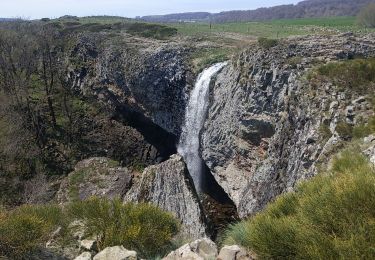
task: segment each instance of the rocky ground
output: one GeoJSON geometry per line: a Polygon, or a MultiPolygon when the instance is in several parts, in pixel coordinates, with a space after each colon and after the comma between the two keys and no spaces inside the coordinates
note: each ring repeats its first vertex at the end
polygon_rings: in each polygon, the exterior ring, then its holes
{"type": "MultiPolygon", "coordinates": [[[[219,252],[215,243],[209,239],[206,238],[200,239],[184,245],[172,252],[161,260],[181,260],[185,259],[196,260],[214,259],[221,260],[250,260],[254,259],[252,255],[242,248],[238,246],[225,246],[219,252]]],[[[97,253],[95,251],[92,243],[87,243],[90,241],[81,242],[83,252],[73,260],[127,260],[138,260],[137,252],[128,250],[121,246],[109,247],[97,253]]]]}

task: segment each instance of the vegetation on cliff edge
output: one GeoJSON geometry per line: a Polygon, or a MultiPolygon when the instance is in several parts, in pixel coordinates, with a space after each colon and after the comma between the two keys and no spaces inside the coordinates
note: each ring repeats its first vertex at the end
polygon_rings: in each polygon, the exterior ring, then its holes
{"type": "Polygon", "coordinates": [[[9,211],[0,210],[0,257],[5,256],[14,259],[28,259],[37,249],[43,249],[47,241],[53,238],[63,245],[76,240],[73,238],[74,226],[69,225],[74,221],[79,221],[83,223],[85,232],[84,237],[95,237],[98,243],[99,250],[112,246],[121,245],[130,250],[136,250],[143,257],[154,257],[164,253],[172,246],[172,239],[177,233],[179,229],[179,223],[171,214],[163,211],[156,207],[149,204],[125,204],[119,199],[110,200],[95,197],[88,200],[72,203],[63,207],[55,205],[25,205],[9,211]]]}
{"type": "Polygon", "coordinates": [[[254,217],[230,227],[225,236],[224,244],[239,244],[255,252],[260,259],[373,259],[375,255],[375,170],[363,156],[357,152],[346,150],[333,160],[332,170],[321,174],[309,181],[302,183],[297,187],[295,192],[284,194],[271,203],[265,210],[254,217]]]}

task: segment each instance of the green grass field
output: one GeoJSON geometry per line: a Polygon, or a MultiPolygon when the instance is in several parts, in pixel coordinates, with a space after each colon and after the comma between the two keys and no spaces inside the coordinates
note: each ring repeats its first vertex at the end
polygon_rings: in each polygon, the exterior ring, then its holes
{"type": "Polygon", "coordinates": [[[354,31],[355,32],[367,32],[375,30],[366,29],[359,27],[356,23],[356,17],[327,17],[323,18],[314,18],[292,19],[286,19],[261,22],[242,22],[234,23],[212,24],[210,30],[210,24],[206,23],[175,23],[170,25],[178,29],[179,33],[186,36],[205,35],[224,33],[237,33],[250,36],[258,37],[281,38],[296,35],[301,35],[322,33],[326,34],[338,32],[354,31]]]}
{"type": "MultiPolygon", "coordinates": [[[[286,19],[258,22],[239,22],[214,24],[204,23],[175,23],[161,24],[167,26],[177,28],[180,36],[197,36],[199,37],[222,36],[229,33],[245,36],[254,37],[282,38],[295,35],[320,34],[328,34],[351,31],[360,33],[375,32],[375,29],[367,29],[357,26],[357,17],[326,17],[322,18],[312,18],[290,19],[286,19]]],[[[130,24],[139,23],[139,21],[122,17],[110,16],[94,16],[90,17],[82,17],[76,20],[70,18],[57,20],[61,22],[73,22],[86,25],[91,24],[111,25],[120,23],[130,24]]],[[[225,36],[222,38],[229,38],[225,36]]]]}

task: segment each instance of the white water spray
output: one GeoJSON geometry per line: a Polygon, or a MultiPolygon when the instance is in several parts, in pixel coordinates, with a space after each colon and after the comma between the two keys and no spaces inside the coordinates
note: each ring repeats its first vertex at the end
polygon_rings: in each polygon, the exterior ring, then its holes
{"type": "Polygon", "coordinates": [[[178,153],[182,155],[187,165],[190,174],[194,182],[195,187],[199,193],[202,191],[202,183],[203,161],[199,152],[200,144],[200,132],[204,124],[208,107],[209,93],[209,87],[212,77],[220,71],[228,62],[224,62],[222,63],[218,63],[204,70],[199,76],[190,97],[188,105],[186,109],[185,119],[178,147],[178,153]]]}

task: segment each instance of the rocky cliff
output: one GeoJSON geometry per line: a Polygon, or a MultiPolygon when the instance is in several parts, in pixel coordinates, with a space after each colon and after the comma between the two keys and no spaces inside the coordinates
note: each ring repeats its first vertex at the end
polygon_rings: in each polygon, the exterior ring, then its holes
{"type": "Polygon", "coordinates": [[[141,176],[139,180],[135,182],[131,190],[125,195],[124,202],[149,202],[157,205],[161,208],[174,214],[182,223],[182,232],[185,237],[194,238],[202,237],[206,235],[206,221],[192,180],[188,173],[187,168],[181,156],[177,155],[173,155],[171,159],[158,165],[147,167],[141,176]]]}
{"type": "MultiPolygon", "coordinates": [[[[342,34],[343,35],[297,37],[280,41],[276,47],[266,48],[254,45],[233,58],[225,68],[211,81],[209,108],[204,128],[201,132],[201,153],[208,170],[205,179],[212,175],[215,180],[207,182],[212,193],[207,195],[213,198],[229,196],[235,205],[229,207],[230,216],[221,216],[220,219],[236,219],[235,206],[240,217],[245,217],[258,211],[279,194],[291,190],[300,181],[314,176],[320,164],[325,162],[346,137],[335,129],[340,122],[352,125],[373,115],[370,91],[364,94],[348,88],[343,88],[328,81],[314,83],[307,77],[316,67],[329,62],[375,56],[375,41],[373,35],[361,36],[342,34]],[[218,190],[226,192],[225,196],[217,195],[218,190]]],[[[166,159],[174,152],[177,139],[180,133],[189,92],[193,80],[187,65],[184,49],[178,44],[143,43],[135,50],[132,42],[127,42],[122,49],[110,44],[99,52],[94,42],[85,38],[76,46],[74,56],[81,57],[83,62],[79,67],[69,66],[68,82],[83,95],[95,97],[111,108],[116,118],[133,126],[157,147],[154,157],[166,159]]],[[[127,182],[131,190],[119,194],[126,201],[145,201],[155,203],[164,209],[172,212],[182,221],[184,234],[196,238],[204,235],[211,220],[215,222],[215,215],[221,215],[220,206],[210,209],[218,202],[198,198],[182,158],[175,156],[163,163],[146,168],[140,176],[133,172],[133,182],[127,182]]],[[[226,198],[224,205],[231,205],[226,198]]]]}
{"type": "Polygon", "coordinates": [[[202,156],[217,181],[236,204],[241,218],[261,210],[268,202],[281,193],[292,189],[298,181],[308,178],[316,174],[318,165],[340,142],[344,137],[337,133],[336,126],[341,120],[349,124],[355,124],[357,118],[362,117],[366,118],[373,113],[370,103],[371,91],[364,96],[350,89],[343,89],[329,82],[314,85],[306,78],[312,67],[332,61],[351,59],[357,57],[375,56],[375,44],[374,35],[357,37],[349,33],[337,36],[318,36],[290,38],[281,42],[275,47],[269,49],[259,48],[252,48],[242,53],[218,75],[211,89],[210,107],[202,136],[202,156]],[[330,128],[329,138],[323,137],[321,129],[324,124],[330,128]]]}
{"type": "Polygon", "coordinates": [[[74,89],[87,96],[93,96],[110,106],[115,111],[127,112],[128,120],[135,120],[132,115],[143,117],[143,121],[149,120],[166,131],[176,136],[179,134],[187,99],[187,93],[190,88],[193,78],[186,61],[186,57],[188,49],[179,43],[168,42],[123,36],[113,37],[101,34],[92,34],[77,35],[70,54],[67,58],[67,82],[74,89]]]}
{"type": "MultiPolygon", "coordinates": [[[[336,129],[341,122],[351,126],[373,115],[371,91],[363,92],[341,87],[329,81],[314,82],[309,76],[317,67],[334,61],[375,56],[375,44],[374,35],[358,36],[351,34],[297,37],[281,40],[276,46],[268,48],[254,44],[233,58],[211,81],[208,114],[200,136],[200,152],[204,162],[205,194],[198,196],[182,158],[176,155],[176,145],[179,138],[190,91],[195,79],[189,67],[189,48],[180,42],[153,41],[134,37],[107,37],[103,34],[85,34],[76,36],[63,60],[67,75],[65,82],[79,95],[104,105],[110,112],[109,122],[129,130],[118,134],[118,140],[111,140],[110,144],[127,142],[120,165],[106,158],[95,158],[83,161],[77,165],[76,170],[62,181],[56,198],[62,203],[75,199],[84,199],[93,195],[99,196],[120,197],[127,201],[142,201],[154,203],[178,217],[183,225],[183,234],[193,238],[198,238],[207,234],[215,236],[222,228],[239,217],[245,217],[263,209],[265,205],[279,194],[293,189],[297,182],[315,176],[320,165],[326,161],[347,136],[336,129]],[[133,158],[132,163],[128,163],[128,158],[133,158]],[[139,159],[139,165],[134,164],[139,159]]],[[[101,135],[93,138],[93,142],[99,141],[105,137],[101,135]]],[[[106,152],[112,149],[111,145],[103,148],[106,152]]]]}

